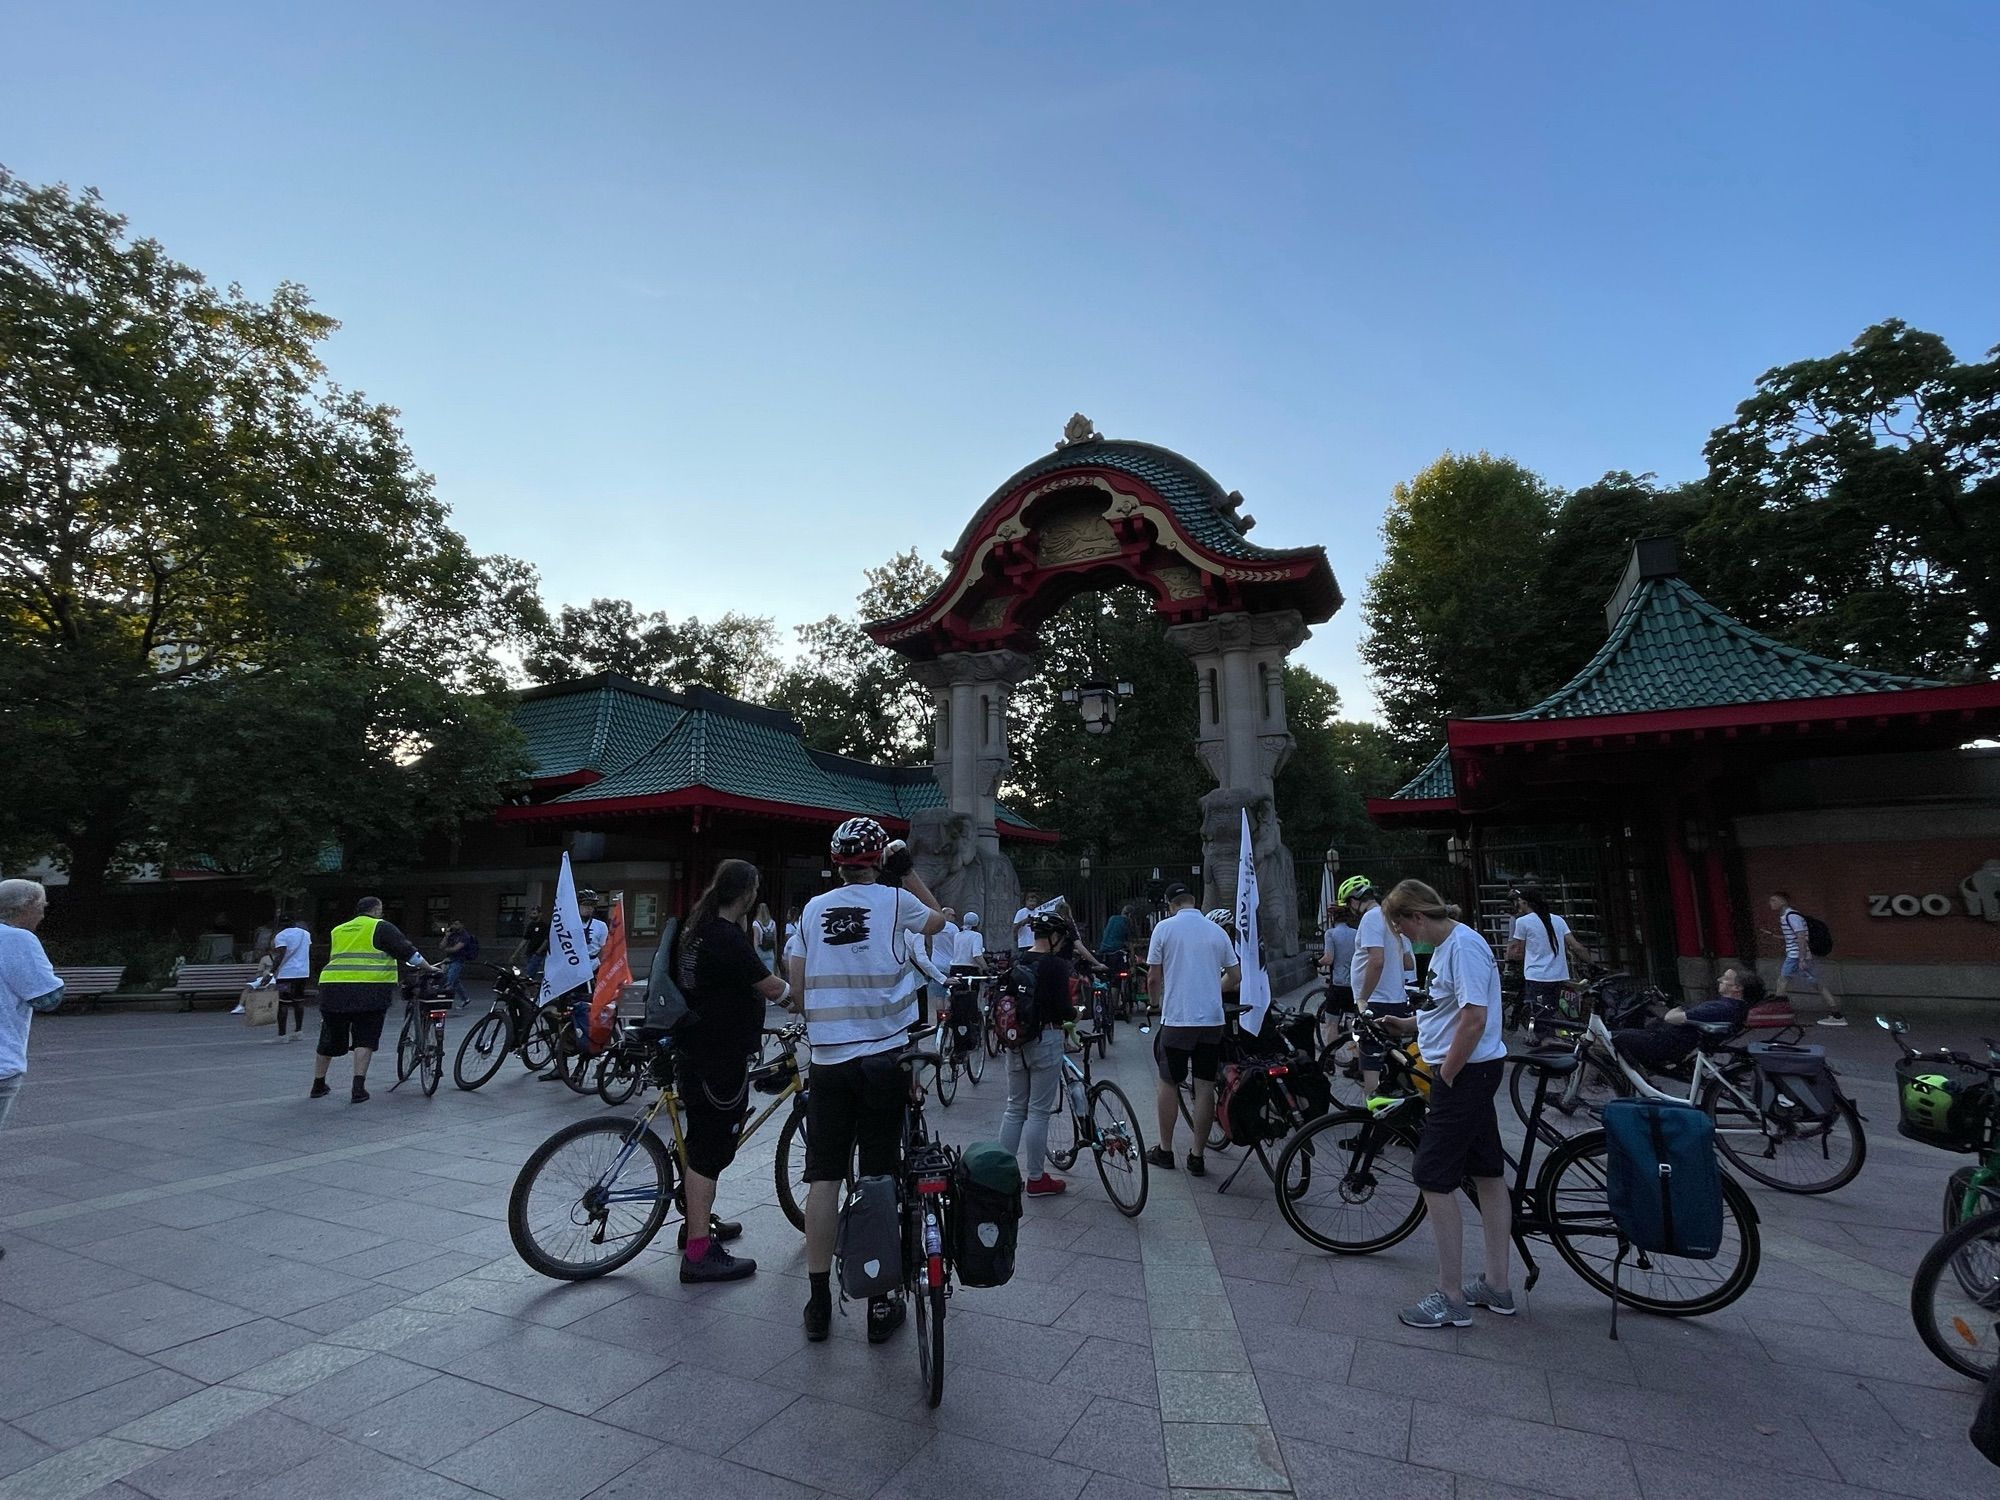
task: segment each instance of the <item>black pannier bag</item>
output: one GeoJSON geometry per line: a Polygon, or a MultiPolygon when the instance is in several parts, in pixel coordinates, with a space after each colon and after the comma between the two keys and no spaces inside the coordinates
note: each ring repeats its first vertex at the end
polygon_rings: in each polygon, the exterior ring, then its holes
{"type": "Polygon", "coordinates": [[[1766,1113],[1787,1114],[1817,1122],[1836,1117],[1845,1101],[1822,1046],[1796,1046],[1774,1043],[1751,1043],[1747,1049],[1756,1069],[1754,1100],[1766,1113]]]}
{"type": "Polygon", "coordinates": [[[1015,1155],[994,1142],[976,1143],[964,1149],[954,1170],[952,1194],[952,1260],[959,1285],[973,1289],[1004,1286],[1014,1274],[1019,1225],[1022,1214],[1022,1180],[1015,1155]]]}

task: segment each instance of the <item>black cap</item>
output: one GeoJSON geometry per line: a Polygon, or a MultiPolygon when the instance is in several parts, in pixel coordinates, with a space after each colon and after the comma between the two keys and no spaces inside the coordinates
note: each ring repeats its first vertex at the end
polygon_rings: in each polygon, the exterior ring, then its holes
{"type": "Polygon", "coordinates": [[[1184,898],[1190,898],[1192,894],[1188,886],[1183,883],[1176,882],[1168,885],[1163,894],[1163,900],[1168,903],[1184,898]]]}

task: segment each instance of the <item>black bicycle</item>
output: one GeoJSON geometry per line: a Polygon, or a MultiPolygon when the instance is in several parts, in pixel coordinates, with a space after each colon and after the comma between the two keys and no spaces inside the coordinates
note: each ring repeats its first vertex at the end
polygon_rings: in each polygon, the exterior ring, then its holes
{"type": "Polygon", "coordinates": [[[391,1092],[415,1074],[425,1097],[434,1096],[443,1075],[445,1023],[453,1004],[440,971],[425,970],[402,982],[405,1011],[397,1046],[396,1061],[397,1082],[391,1092]]]}
{"type": "MultiPolygon", "coordinates": [[[[452,1066],[455,1085],[462,1090],[475,1091],[496,1076],[509,1053],[522,1053],[526,1063],[525,1049],[538,1011],[537,980],[507,965],[482,965],[493,972],[494,993],[490,1010],[465,1033],[452,1066]]],[[[539,1066],[548,1065],[545,1056],[539,1066]]]]}
{"type": "Polygon", "coordinates": [[[944,1383],[945,1315],[951,1291],[951,1249],[946,1227],[952,1222],[951,1187],[960,1153],[932,1137],[923,1112],[925,1092],[919,1080],[919,1068],[940,1065],[940,1054],[918,1044],[937,1034],[936,1026],[912,1031],[910,1044],[899,1057],[909,1082],[898,1177],[904,1253],[901,1285],[913,1311],[921,1379],[929,1407],[940,1405],[944,1383]]]}

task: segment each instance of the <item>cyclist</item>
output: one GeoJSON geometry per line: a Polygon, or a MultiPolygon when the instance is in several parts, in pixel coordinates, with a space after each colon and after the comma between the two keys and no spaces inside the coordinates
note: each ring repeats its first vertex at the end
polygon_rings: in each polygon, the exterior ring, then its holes
{"type": "Polygon", "coordinates": [[[1025,965],[1034,971],[1033,1014],[1036,1033],[1008,1052],[1008,1093],[999,1133],[1002,1149],[1016,1152],[1029,1196],[1046,1196],[1066,1191],[1067,1182],[1049,1172],[1045,1158],[1051,1119],[1060,1102],[1064,1030],[1078,1019],[1074,996],[1075,970],[1058,949],[1075,936],[1068,920],[1055,913],[1039,911],[1033,917],[1035,940],[1025,965]]]}
{"type": "Polygon", "coordinates": [[[952,965],[955,971],[984,972],[986,950],[984,936],[980,929],[980,915],[975,911],[966,911],[960,920],[959,944],[952,965]]]}
{"type": "Polygon", "coordinates": [[[1160,1008],[1161,1022],[1154,1049],[1160,1083],[1155,1091],[1160,1143],[1148,1152],[1148,1162],[1170,1171],[1175,1165],[1171,1141],[1178,1116],[1180,1084],[1193,1074],[1192,1147],[1186,1159],[1190,1175],[1205,1175],[1204,1147],[1213,1118],[1224,1024],[1223,993],[1237,988],[1241,973],[1235,949],[1225,932],[1196,909],[1194,893],[1177,881],[1163,893],[1171,913],[1153,929],[1148,956],[1148,989],[1160,1008]]]}
{"type": "MultiPolygon", "coordinates": [[[[594,966],[600,957],[608,936],[608,925],[595,915],[598,894],[594,889],[586,888],[577,892],[578,915],[587,952],[594,966]]],[[[563,1058],[559,1053],[553,1057],[549,1068],[536,1077],[541,1081],[555,1081],[564,1078],[563,1058]]],[[[565,1010],[578,999],[589,992],[589,984],[576,985],[559,997],[565,1010]]]]}
{"type": "Polygon", "coordinates": [[[712,1213],[719,1175],[732,1163],[748,1110],[749,1060],[759,1051],[766,1001],[783,1001],[788,986],[765,968],[742,924],[758,897],[759,871],[746,860],[725,859],[687,918],[676,951],[678,983],[687,996],[693,1021],[680,1036],[680,1097],[685,1131],[683,1256],[679,1279],[685,1283],[733,1281],[755,1274],[756,1261],[731,1255],[721,1243],[741,1233],[741,1224],[716,1222],[712,1213]],[[688,1225],[705,1226],[701,1234],[689,1232],[688,1225]]]}
{"type": "Polygon", "coordinates": [[[1530,1016],[1546,1017],[1556,1012],[1563,987],[1572,979],[1571,958],[1586,968],[1593,960],[1562,917],[1551,913],[1536,884],[1524,882],[1510,889],[1515,917],[1505,955],[1508,962],[1522,964],[1524,999],[1530,1016]]]}
{"type": "MultiPolygon", "coordinates": [[[[829,845],[842,884],[808,901],[786,954],[793,1004],[806,1018],[812,1066],[807,1122],[807,1263],[811,1287],[803,1318],[808,1341],[825,1341],[831,1327],[831,1271],[841,1189],[858,1145],[862,1175],[896,1174],[909,1084],[897,1057],[918,1017],[918,991],[924,978],[910,962],[911,951],[943,927],[948,915],[912,870],[907,850],[899,841],[892,852],[886,831],[872,818],[857,815],[838,826],[829,845]]],[[[867,1334],[871,1344],[885,1341],[906,1317],[901,1298],[870,1299],[867,1334]]]]}
{"type": "MultiPolygon", "coordinates": [[[[1356,1005],[1379,1017],[1408,1017],[1411,1012],[1406,988],[1414,972],[1406,940],[1389,926],[1381,909],[1380,894],[1369,876],[1354,876],[1343,882],[1336,894],[1357,920],[1350,980],[1356,1005]]],[[[1364,1094],[1372,1097],[1379,1084],[1383,1056],[1378,1043],[1362,1042],[1360,1060],[1364,1094]]]]}
{"type": "Polygon", "coordinates": [[[386,1013],[397,988],[399,961],[422,972],[438,972],[396,927],[381,918],[382,900],[369,896],[358,902],[355,917],[331,930],[329,956],[319,976],[321,1026],[309,1098],[318,1099],[331,1093],[325,1078],[333,1058],[352,1052],[351,1102],[367,1102],[366,1073],[381,1038],[386,1013]]]}
{"type": "Polygon", "coordinates": [[[1332,1046],[1338,1033],[1338,1018],[1353,1013],[1355,1006],[1352,972],[1356,936],[1354,913],[1344,905],[1337,904],[1328,910],[1322,957],[1317,967],[1326,976],[1328,988],[1327,998],[1322,1010],[1320,1041],[1322,1048],[1332,1046]]]}

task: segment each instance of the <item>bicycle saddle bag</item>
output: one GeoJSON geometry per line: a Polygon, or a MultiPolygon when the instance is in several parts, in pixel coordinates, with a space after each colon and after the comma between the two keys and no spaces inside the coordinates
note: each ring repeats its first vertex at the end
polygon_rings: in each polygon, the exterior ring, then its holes
{"type": "Polygon", "coordinates": [[[952,1258],[960,1286],[984,1288],[1006,1285],[1014,1273],[1022,1206],[1023,1185],[1016,1156],[995,1142],[980,1142],[964,1148],[953,1175],[951,1239],[952,1258]]]}
{"type": "Polygon", "coordinates": [[[889,1296],[902,1285],[903,1276],[900,1215],[898,1211],[896,1179],[888,1176],[868,1176],[858,1179],[844,1205],[839,1218],[835,1248],[841,1287],[844,1297],[863,1299],[889,1296]]]}

